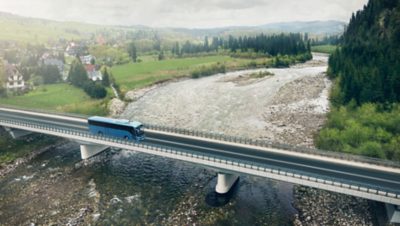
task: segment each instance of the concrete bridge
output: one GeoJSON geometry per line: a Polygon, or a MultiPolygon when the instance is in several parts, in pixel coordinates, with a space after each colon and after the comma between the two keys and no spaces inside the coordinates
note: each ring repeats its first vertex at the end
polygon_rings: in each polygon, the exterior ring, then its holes
{"type": "Polygon", "coordinates": [[[218,178],[216,188],[217,193],[224,194],[228,192],[238,179],[240,174],[246,174],[263,177],[321,189],[345,194],[386,203],[387,211],[390,221],[400,223],[400,164],[381,160],[295,147],[284,145],[279,145],[267,142],[186,130],[149,125],[145,125],[146,140],[138,143],[121,139],[90,134],[88,130],[87,119],[83,117],[0,107],[0,125],[6,128],[16,137],[26,134],[26,131],[46,134],[61,137],[78,141],[81,145],[81,159],[87,159],[111,147],[139,151],[145,153],[179,160],[201,165],[218,170],[218,178]]]}

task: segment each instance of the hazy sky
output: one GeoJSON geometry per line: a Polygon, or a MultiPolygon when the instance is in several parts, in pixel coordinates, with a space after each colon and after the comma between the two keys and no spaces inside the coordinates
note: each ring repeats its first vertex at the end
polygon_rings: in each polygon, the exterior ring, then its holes
{"type": "Polygon", "coordinates": [[[145,25],[157,27],[216,27],[238,25],[257,25],[276,22],[287,21],[328,20],[335,20],[348,21],[352,12],[362,8],[369,0],[167,0],[45,0],[0,0],[0,11],[8,12],[24,16],[43,18],[64,21],[79,21],[100,24],[129,25],[145,25]]]}

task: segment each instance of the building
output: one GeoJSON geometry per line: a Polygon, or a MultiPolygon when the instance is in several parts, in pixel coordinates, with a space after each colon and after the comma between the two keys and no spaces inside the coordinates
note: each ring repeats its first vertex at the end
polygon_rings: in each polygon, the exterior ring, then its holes
{"type": "Polygon", "coordinates": [[[83,46],[79,44],[74,42],[70,42],[66,48],[65,51],[66,54],[70,56],[76,56],[83,53],[81,52],[84,52],[84,46],[83,46]]]}
{"type": "Polygon", "coordinates": [[[6,64],[6,87],[8,91],[20,91],[25,89],[25,82],[23,77],[14,64],[6,64]]]}
{"type": "Polygon", "coordinates": [[[85,64],[85,69],[88,75],[88,78],[93,81],[101,81],[102,79],[102,74],[99,69],[98,67],[97,69],[95,65],[87,64],[86,66],[85,64]]]}
{"type": "Polygon", "coordinates": [[[95,57],[91,55],[88,55],[84,56],[80,56],[80,59],[83,65],[87,65],[92,64],[92,60],[95,61],[95,57]]]}

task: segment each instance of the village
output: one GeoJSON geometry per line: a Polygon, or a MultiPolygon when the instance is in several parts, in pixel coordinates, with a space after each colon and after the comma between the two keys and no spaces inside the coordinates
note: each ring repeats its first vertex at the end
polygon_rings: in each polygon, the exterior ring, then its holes
{"type": "Polygon", "coordinates": [[[71,41],[65,47],[60,45],[50,48],[46,48],[42,46],[20,49],[16,45],[2,52],[3,60],[0,59],[0,87],[0,95],[4,97],[7,96],[20,95],[28,92],[36,87],[44,84],[48,84],[64,82],[68,82],[68,77],[72,62],[76,59],[81,62],[85,69],[88,79],[94,82],[103,80],[103,76],[101,70],[102,64],[96,64],[96,57],[88,53],[87,42],[83,41],[79,42],[71,41]]]}

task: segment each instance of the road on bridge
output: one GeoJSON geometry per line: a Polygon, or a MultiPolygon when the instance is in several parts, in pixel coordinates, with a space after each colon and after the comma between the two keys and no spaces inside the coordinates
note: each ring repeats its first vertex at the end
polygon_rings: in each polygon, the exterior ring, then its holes
{"type": "MultiPolygon", "coordinates": [[[[265,150],[264,148],[246,145],[239,145],[221,141],[183,136],[176,134],[167,133],[149,130],[145,129],[146,139],[142,142],[151,145],[157,145],[189,152],[194,153],[214,155],[223,158],[237,159],[239,161],[249,161],[277,169],[281,169],[293,173],[309,175],[318,178],[322,178],[365,187],[375,187],[398,194],[400,194],[400,170],[383,170],[379,167],[361,167],[357,165],[340,163],[339,161],[325,161],[313,158],[307,158],[299,156],[265,150]]],[[[61,116],[54,115],[50,116],[45,114],[41,115],[20,111],[16,111],[10,112],[9,110],[0,108],[0,118],[17,120],[32,123],[49,125],[65,129],[75,130],[81,132],[89,133],[87,122],[85,118],[61,116]]]]}

